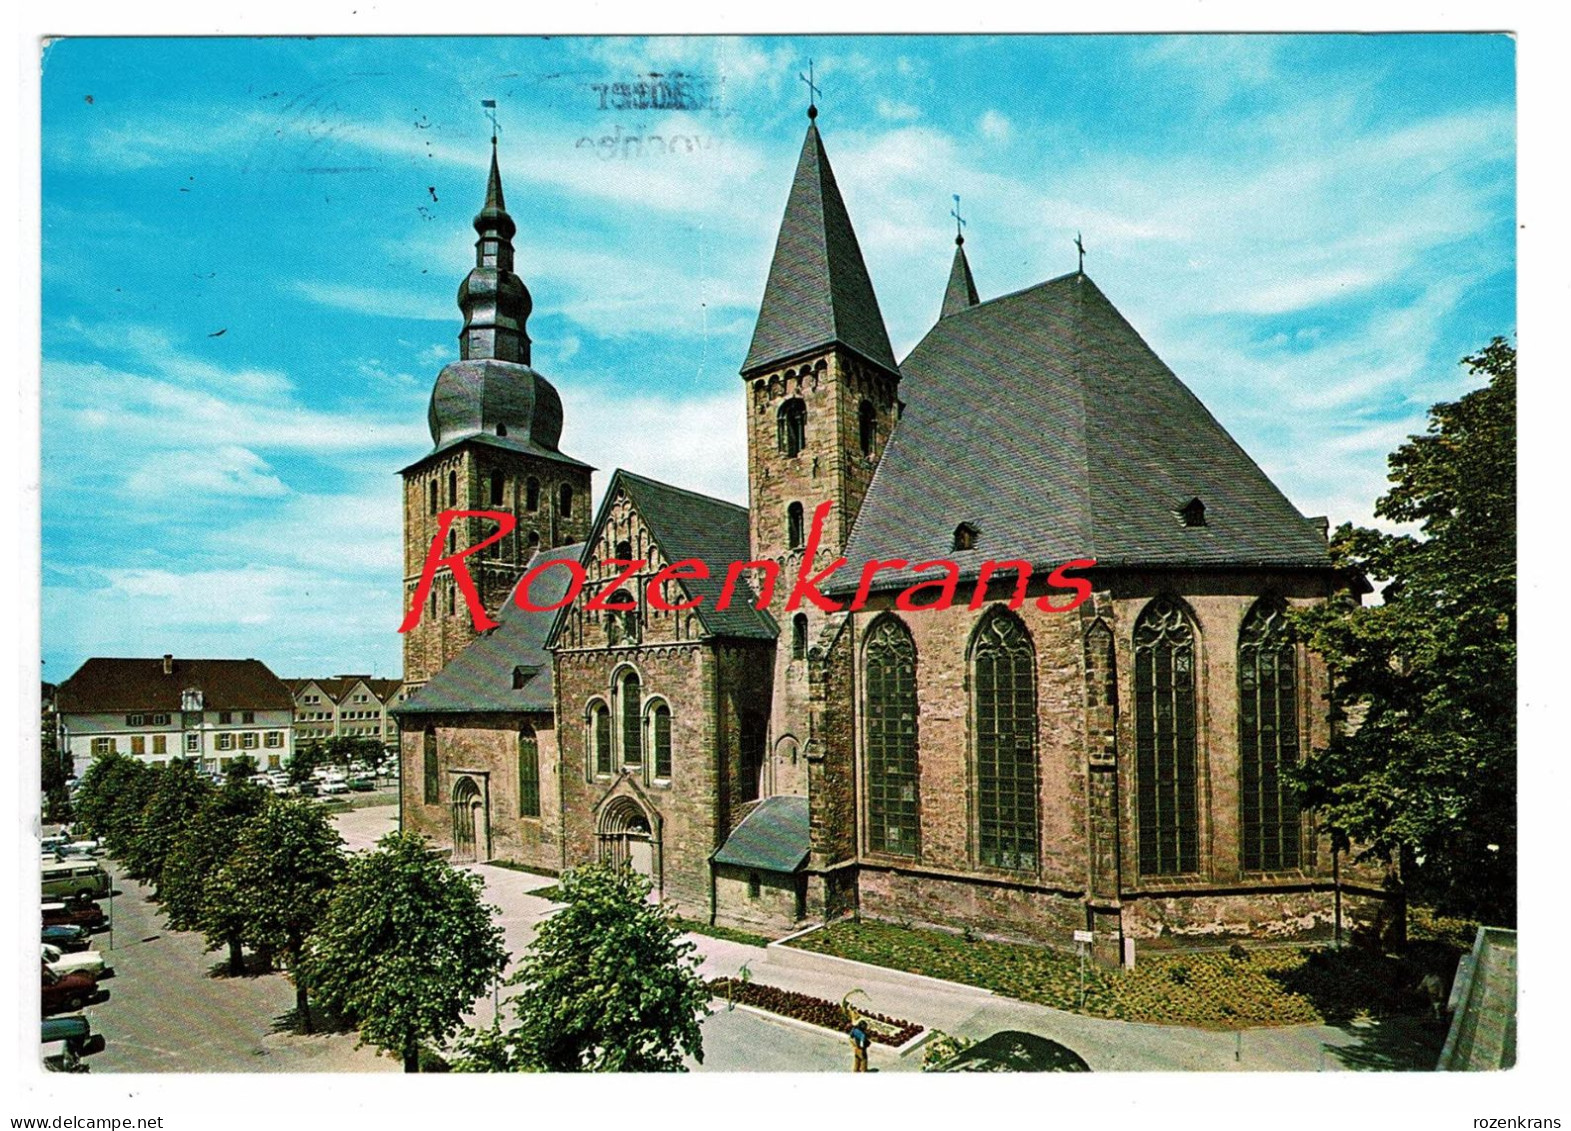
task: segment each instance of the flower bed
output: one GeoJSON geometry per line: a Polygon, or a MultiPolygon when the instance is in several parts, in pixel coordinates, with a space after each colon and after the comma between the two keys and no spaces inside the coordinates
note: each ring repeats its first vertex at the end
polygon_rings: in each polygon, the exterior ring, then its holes
{"type": "MultiPolygon", "coordinates": [[[[720,978],[708,983],[713,996],[812,1024],[842,1034],[848,1031],[850,1023],[841,1005],[801,993],[734,979],[720,978]]],[[[871,1041],[897,1047],[902,1046],[924,1030],[920,1025],[875,1013],[859,1011],[860,1015],[870,1023],[867,1027],[871,1041]]]]}

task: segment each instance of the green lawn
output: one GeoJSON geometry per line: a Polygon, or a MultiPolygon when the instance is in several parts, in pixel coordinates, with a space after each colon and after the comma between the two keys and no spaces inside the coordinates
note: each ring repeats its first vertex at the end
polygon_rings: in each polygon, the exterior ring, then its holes
{"type": "Polygon", "coordinates": [[[1010,997],[1088,1015],[1132,1021],[1224,1028],[1303,1023],[1346,1023],[1361,1015],[1373,1017],[1424,1013],[1427,1002],[1415,987],[1423,971],[1410,961],[1348,949],[1284,948],[1252,950],[1234,958],[1228,951],[1140,956],[1134,971],[1110,970],[1086,963],[1084,1006],[1080,1001],[1080,963],[1075,955],[1046,948],[985,940],[972,941],[946,933],[866,920],[841,922],[793,941],[790,946],[987,988],[1010,997]]]}
{"type": "Polygon", "coordinates": [[[701,934],[720,939],[760,947],[766,946],[773,940],[766,936],[727,927],[709,924],[699,920],[678,918],[673,921],[684,931],[701,934]]]}

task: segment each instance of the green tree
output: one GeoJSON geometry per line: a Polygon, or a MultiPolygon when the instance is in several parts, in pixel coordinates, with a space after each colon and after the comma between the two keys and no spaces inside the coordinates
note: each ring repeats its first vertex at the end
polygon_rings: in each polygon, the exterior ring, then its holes
{"type": "Polygon", "coordinates": [[[136,831],[142,809],[151,793],[154,782],[152,767],[123,753],[96,756],[82,775],[76,805],[78,819],[94,835],[104,839],[110,850],[118,855],[136,831]]]}
{"type": "Polygon", "coordinates": [[[270,796],[264,788],[232,774],[223,786],[209,795],[170,847],[160,878],[161,907],[172,930],[200,931],[207,936],[209,950],[228,947],[230,973],[244,973],[242,946],[245,925],[240,908],[223,898],[224,890],[214,881],[236,849],[244,826],[261,812],[270,796]]]}
{"type": "Polygon", "coordinates": [[[709,991],[697,970],[693,944],[684,940],[667,907],[649,902],[650,881],[630,869],[604,864],[565,872],[559,884],[565,907],[543,923],[510,984],[523,989],[510,999],[520,1024],[501,1039],[509,1051],[489,1065],[554,1071],[684,1071],[685,1054],[702,1060],[701,1018],[708,1012],[709,991]]]}
{"type": "Polygon", "coordinates": [[[320,739],[311,739],[296,746],[287,766],[288,781],[292,784],[298,786],[308,782],[316,768],[327,763],[327,751],[320,739]]]}
{"type": "Polygon", "coordinates": [[[232,909],[240,938],[254,947],[283,957],[296,987],[297,1023],[300,1032],[312,1032],[307,982],[299,970],[307,939],[325,914],[333,889],[344,869],[343,842],[320,809],[309,801],[272,798],[242,829],[233,853],[215,877],[211,898],[232,909]]]}
{"type": "Polygon", "coordinates": [[[493,921],[497,910],[482,901],[483,882],[477,875],[452,867],[414,833],[391,833],[380,841],[376,849],[353,860],[310,944],[300,973],[320,1002],[358,1023],[361,1040],[402,1059],[406,1072],[417,1072],[421,1041],[444,1042],[461,1027],[463,1014],[490,988],[507,964],[500,927],[493,921]]]}
{"type": "Polygon", "coordinates": [[[176,759],[163,766],[155,767],[151,775],[152,787],[134,823],[134,833],[126,838],[120,857],[131,877],[155,884],[155,892],[161,893],[161,875],[170,847],[214,790],[212,784],[199,773],[196,762],[186,759],[176,759]]]}
{"type": "Polygon", "coordinates": [[[1325,656],[1335,680],[1334,704],[1346,721],[1326,750],[1316,752],[1297,772],[1307,799],[1342,844],[1359,843],[1365,856],[1400,857],[1410,896],[1449,911],[1507,924],[1515,921],[1516,861],[1516,574],[1515,349],[1500,337],[1462,363],[1489,383],[1456,401],[1432,407],[1427,434],[1412,437],[1389,458],[1392,488],[1376,503],[1375,514],[1398,523],[1420,523],[1421,536],[1341,526],[1332,541],[1338,563],[1385,582],[1382,604],[1364,607],[1347,594],[1296,618],[1311,646],[1325,656]]]}

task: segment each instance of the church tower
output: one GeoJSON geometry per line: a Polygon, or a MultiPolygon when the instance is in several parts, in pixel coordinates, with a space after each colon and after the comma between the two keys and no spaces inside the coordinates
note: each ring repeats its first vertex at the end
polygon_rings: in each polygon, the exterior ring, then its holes
{"type": "MultiPolygon", "coordinates": [[[[472,222],[477,233],[476,264],[458,289],[457,303],[464,316],[459,360],[446,366],[436,380],[427,414],[434,449],[401,472],[404,483],[404,599],[406,613],[431,544],[440,531],[440,513],[447,510],[491,510],[511,513],[518,523],[510,536],[465,560],[487,611],[495,614],[535,552],[584,540],[590,527],[590,467],[558,450],[563,420],[562,400],[553,386],[530,366],[531,343],[526,324],[533,305],[528,290],[514,270],[514,222],[506,210],[494,138],[484,207],[472,222]]],[[[441,669],[476,637],[469,612],[449,568],[440,568],[419,625],[404,635],[404,681],[418,687],[441,669]]],[[[452,524],[444,553],[475,544],[494,532],[495,523],[470,518],[452,524]]]]}
{"type": "Polygon", "coordinates": [[[805,793],[805,768],[798,769],[798,754],[809,744],[807,654],[829,614],[813,606],[787,613],[783,607],[801,562],[816,508],[826,501],[833,502],[818,548],[816,569],[840,555],[899,413],[899,374],[882,316],[855,234],[816,125],[816,108],[808,109],[809,124],[791,186],[750,349],[741,368],[747,395],[750,524],[753,556],[779,562],[782,576],[771,609],[781,629],[776,661],[771,729],[771,793],[805,793]]]}

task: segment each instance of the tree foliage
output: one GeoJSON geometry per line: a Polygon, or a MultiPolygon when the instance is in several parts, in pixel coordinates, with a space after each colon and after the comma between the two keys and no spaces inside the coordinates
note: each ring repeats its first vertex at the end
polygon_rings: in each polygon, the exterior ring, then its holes
{"type": "Polygon", "coordinates": [[[375,851],[359,856],[351,864],[307,950],[301,973],[319,1001],[359,1024],[361,1043],[370,1043],[402,1059],[407,1071],[417,1071],[421,1041],[445,1042],[461,1025],[463,1015],[493,984],[507,964],[501,929],[494,920],[496,910],[482,902],[482,879],[443,861],[416,833],[392,833],[382,839],[375,851]]]}
{"type": "Polygon", "coordinates": [[[228,946],[231,974],[243,971],[242,945],[244,924],[239,908],[220,896],[224,891],[214,880],[236,849],[244,826],[261,812],[269,797],[268,791],[237,774],[231,774],[222,788],[212,792],[171,845],[160,876],[161,907],[172,930],[202,931],[207,937],[209,951],[228,946]]]}
{"type": "Polygon", "coordinates": [[[1516,872],[1516,574],[1515,349],[1498,337],[1463,363],[1488,386],[1432,408],[1427,434],[1412,437],[1389,458],[1392,487],[1376,504],[1375,513],[1396,523],[1419,523],[1421,536],[1341,526],[1331,544],[1338,563],[1386,582],[1380,604],[1363,608],[1349,595],[1298,615],[1298,626],[1331,666],[1335,703],[1346,726],[1298,770],[1305,797],[1342,841],[1362,845],[1365,855],[1401,856],[1410,894],[1447,911],[1514,924],[1516,872]]]}
{"type": "Polygon", "coordinates": [[[258,814],[243,826],[234,850],[214,879],[210,898],[233,911],[233,927],[245,943],[283,957],[294,978],[297,1001],[297,1025],[305,1032],[312,1032],[306,979],[300,976],[299,968],[306,940],[325,914],[334,885],[344,870],[343,842],[319,807],[307,801],[270,798],[258,814]]]}
{"type": "Polygon", "coordinates": [[[210,782],[200,774],[196,762],[186,759],[174,759],[166,765],[153,767],[150,775],[151,787],[143,804],[134,818],[127,818],[133,831],[123,839],[120,856],[130,877],[153,883],[161,895],[161,875],[170,847],[214,790],[210,782]]]}
{"type": "Polygon", "coordinates": [[[142,808],[150,795],[154,784],[152,768],[139,760],[120,752],[96,756],[82,775],[76,803],[77,817],[90,832],[105,840],[110,850],[118,855],[136,832],[142,808]]]}
{"type": "Polygon", "coordinates": [[[649,902],[650,881],[630,869],[604,864],[565,872],[559,885],[565,908],[543,923],[510,984],[523,989],[510,999],[520,1024],[502,1037],[476,1043],[477,1059],[490,1061],[481,1067],[557,1071],[683,1071],[686,1054],[702,1060],[701,1018],[707,1013],[709,993],[692,957],[693,950],[665,907],[649,902]]]}

